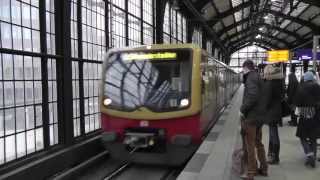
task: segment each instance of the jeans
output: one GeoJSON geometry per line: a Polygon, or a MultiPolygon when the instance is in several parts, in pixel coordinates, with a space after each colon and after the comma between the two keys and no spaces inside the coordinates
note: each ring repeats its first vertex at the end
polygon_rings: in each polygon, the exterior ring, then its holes
{"type": "Polygon", "coordinates": [[[264,146],[262,142],[262,127],[256,127],[256,125],[252,125],[244,122],[241,123],[243,131],[245,132],[244,137],[244,144],[245,156],[247,159],[247,176],[252,177],[256,174],[257,168],[256,149],[257,151],[257,156],[260,163],[260,167],[263,171],[267,171],[268,167],[266,160],[266,156],[264,146]]]}
{"type": "Polygon", "coordinates": [[[316,139],[312,139],[300,138],[301,143],[305,154],[307,155],[305,156],[312,156],[316,157],[317,153],[317,143],[316,139]]]}
{"type": "Polygon", "coordinates": [[[269,156],[273,156],[276,160],[279,160],[280,144],[279,134],[278,131],[278,127],[276,123],[273,123],[269,125],[269,141],[268,154],[269,156]]]}

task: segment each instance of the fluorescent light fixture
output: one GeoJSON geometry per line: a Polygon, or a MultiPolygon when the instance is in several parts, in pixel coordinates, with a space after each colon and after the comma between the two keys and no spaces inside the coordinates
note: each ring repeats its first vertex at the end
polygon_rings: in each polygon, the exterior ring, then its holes
{"type": "Polygon", "coordinates": [[[106,106],[110,105],[112,102],[112,100],[108,98],[106,99],[104,99],[103,104],[106,106]]]}
{"type": "Polygon", "coordinates": [[[180,102],[180,106],[183,107],[190,105],[189,104],[189,100],[185,98],[186,99],[182,99],[180,102]]]}

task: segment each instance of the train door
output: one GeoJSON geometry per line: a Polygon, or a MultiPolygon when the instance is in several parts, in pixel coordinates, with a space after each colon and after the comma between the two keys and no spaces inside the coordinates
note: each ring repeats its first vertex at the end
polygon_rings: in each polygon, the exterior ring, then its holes
{"type": "Polygon", "coordinates": [[[208,60],[208,67],[209,85],[209,93],[208,102],[209,100],[211,105],[210,107],[212,115],[213,116],[216,114],[217,110],[217,104],[218,98],[217,94],[218,89],[217,88],[217,64],[213,58],[211,57],[209,57],[208,60]]]}
{"type": "Polygon", "coordinates": [[[212,119],[212,107],[212,95],[211,88],[212,78],[213,76],[208,65],[208,56],[204,53],[203,52],[201,59],[201,80],[202,78],[201,87],[202,105],[201,118],[201,129],[203,130],[208,127],[208,125],[212,119]]]}

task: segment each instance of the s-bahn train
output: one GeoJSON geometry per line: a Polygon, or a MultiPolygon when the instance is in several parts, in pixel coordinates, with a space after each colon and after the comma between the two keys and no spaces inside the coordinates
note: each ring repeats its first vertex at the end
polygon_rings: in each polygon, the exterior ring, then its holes
{"type": "Polygon", "coordinates": [[[103,65],[103,70],[100,101],[101,109],[101,117],[103,133],[101,138],[105,147],[115,159],[138,163],[177,166],[182,164],[188,160],[200,145],[206,133],[215,122],[219,113],[232,97],[239,85],[239,75],[224,64],[207,55],[206,51],[192,44],[178,44],[174,45],[155,45],[132,48],[110,50],[103,65]]]}

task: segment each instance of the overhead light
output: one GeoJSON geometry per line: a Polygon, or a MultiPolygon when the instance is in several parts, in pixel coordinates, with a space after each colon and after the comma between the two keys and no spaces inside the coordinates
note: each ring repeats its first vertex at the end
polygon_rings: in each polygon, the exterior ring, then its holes
{"type": "Polygon", "coordinates": [[[264,19],[268,19],[269,17],[267,14],[265,17],[264,15],[264,19]]]}
{"type": "Polygon", "coordinates": [[[258,39],[262,37],[259,33],[255,38],[258,39]]]}
{"type": "Polygon", "coordinates": [[[263,31],[263,27],[260,27],[259,30],[262,31],[263,31]]]}

